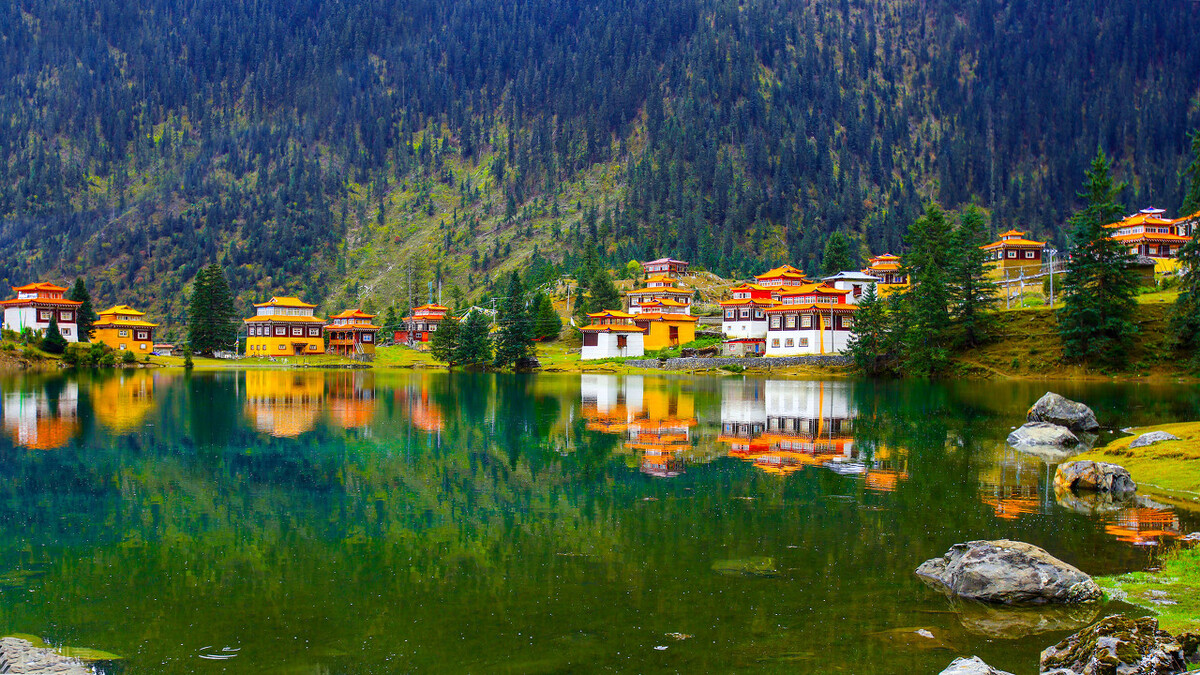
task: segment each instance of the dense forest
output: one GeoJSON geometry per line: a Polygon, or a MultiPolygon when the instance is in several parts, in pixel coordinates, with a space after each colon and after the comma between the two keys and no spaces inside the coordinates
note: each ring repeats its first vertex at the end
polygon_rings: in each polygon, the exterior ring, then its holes
{"type": "Polygon", "coordinates": [[[1112,156],[1128,211],[1151,203],[1174,212],[1182,200],[1189,131],[1200,125],[1200,55],[1187,36],[1200,34],[1200,3],[1060,0],[663,0],[658,2],[530,0],[300,0],[283,4],[243,0],[16,0],[0,8],[0,264],[9,283],[86,275],[100,305],[119,301],[151,308],[169,323],[183,319],[185,291],[196,271],[213,262],[224,264],[241,305],[283,291],[327,303],[406,306],[435,283],[457,286],[476,298],[513,268],[567,270],[590,251],[609,264],[668,253],[730,276],[786,260],[815,272],[823,244],[835,230],[851,236],[857,256],[902,249],[902,233],[930,199],[953,211],[975,202],[988,214],[993,232],[1016,227],[1061,243],[1084,170],[1099,146],[1112,156]]]}

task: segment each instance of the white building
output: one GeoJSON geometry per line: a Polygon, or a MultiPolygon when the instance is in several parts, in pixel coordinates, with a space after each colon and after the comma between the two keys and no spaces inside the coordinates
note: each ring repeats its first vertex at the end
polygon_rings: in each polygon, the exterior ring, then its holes
{"type": "Polygon", "coordinates": [[[814,303],[778,306],[767,310],[768,320],[768,331],[766,339],[766,356],[790,356],[840,354],[846,350],[853,331],[853,319],[854,305],[842,302],[834,303],[814,303]]]}
{"type": "Polygon", "coordinates": [[[879,279],[871,275],[855,271],[843,271],[835,275],[823,278],[822,281],[827,285],[839,290],[850,291],[846,296],[846,303],[857,304],[862,296],[866,293],[868,287],[877,283],[879,279]]]}
{"type": "Polygon", "coordinates": [[[639,357],[644,355],[644,329],[633,324],[634,315],[617,310],[606,310],[588,315],[593,322],[580,329],[583,337],[583,345],[581,355],[581,360],[589,360],[618,357],[639,357]]]}
{"type": "Polygon", "coordinates": [[[59,331],[68,342],[77,342],[79,338],[77,326],[77,311],[82,302],[64,299],[64,295],[67,289],[50,283],[40,282],[12,288],[18,297],[0,303],[4,308],[3,328],[19,333],[27,328],[44,333],[48,328],[52,319],[56,319],[59,331]]]}

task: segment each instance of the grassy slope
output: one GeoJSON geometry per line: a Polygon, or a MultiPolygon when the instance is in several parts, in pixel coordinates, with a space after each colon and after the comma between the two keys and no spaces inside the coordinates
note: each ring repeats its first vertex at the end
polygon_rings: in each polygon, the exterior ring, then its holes
{"type": "Polygon", "coordinates": [[[1128,469],[1141,491],[1148,491],[1175,502],[1191,503],[1193,507],[1200,501],[1200,422],[1184,422],[1136,429],[1132,430],[1134,435],[1116,440],[1103,447],[1080,456],[1075,459],[1089,459],[1116,463],[1128,469]],[[1171,433],[1182,440],[1157,443],[1147,447],[1130,449],[1129,444],[1140,434],[1156,430],[1171,433]]]}
{"type": "Polygon", "coordinates": [[[1173,634],[1200,630],[1200,548],[1180,550],[1165,557],[1158,572],[1136,572],[1110,577],[1101,577],[1096,580],[1109,596],[1140,606],[1156,614],[1162,628],[1173,634]]]}

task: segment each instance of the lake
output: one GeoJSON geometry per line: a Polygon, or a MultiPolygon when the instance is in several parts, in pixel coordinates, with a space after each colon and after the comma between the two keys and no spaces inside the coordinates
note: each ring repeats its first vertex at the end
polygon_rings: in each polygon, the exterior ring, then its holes
{"type": "Polygon", "coordinates": [[[966,539],[1007,537],[1029,541],[1094,575],[1141,569],[1153,563],[1159,542],[1200,528],[1198,515],[1150,503],[1098,515],[1054,495],[1052,463],[1005,448],[1004,438],[1047,388],[1094,406],[1102,423],[1119,427],[1194,419],[1200,394],[1196,387],[1101,384],[974,382],[940,384],[599,375],[507,375],[315,370],[206,373],[136,370],[0,377],[0,633],[35,634],[57,644],[106,650],[125,658],[100,664],[108,673],[588,673],[593,672],[936,673],[957,656],[974,654],[1017,675],[1035,672],[1039,651],[1118,604],[1070,610],[1009,610],[950,601],[912,576],[915,566],[966,539]]]}

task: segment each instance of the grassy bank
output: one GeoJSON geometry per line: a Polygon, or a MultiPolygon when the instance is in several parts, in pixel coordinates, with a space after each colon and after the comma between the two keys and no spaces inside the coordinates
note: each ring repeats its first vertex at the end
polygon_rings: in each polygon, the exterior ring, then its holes
{"type": "Polygon", "coordinates": [[[1200,548],[1174,551],[1164,557],[1160,570],[1152,572],[1136,572],[1109,577],[1100,577],[1095,580],[1105,591],[1108,596],[1134,604],[1154,613],[1163,629],[1175,635],[1185,631],[1200,631],[1200,548]]]}
{"type": "Polygon", "coordinates": [[[1195,508],[1200,505],[1200,421],[1159,425],[1131,430],[1134,435],[1129,437],[1116,440],[1107,445],[1075,458],[1117,463],[1129,470],[1140,492],[1147,492],[1171,502],[1195,508]],[[1167,432],[1179,437],[1180,441],[1167,441],[1136,449],[1128,447],[1138,435],[1155,430],[1167,432]]]}

